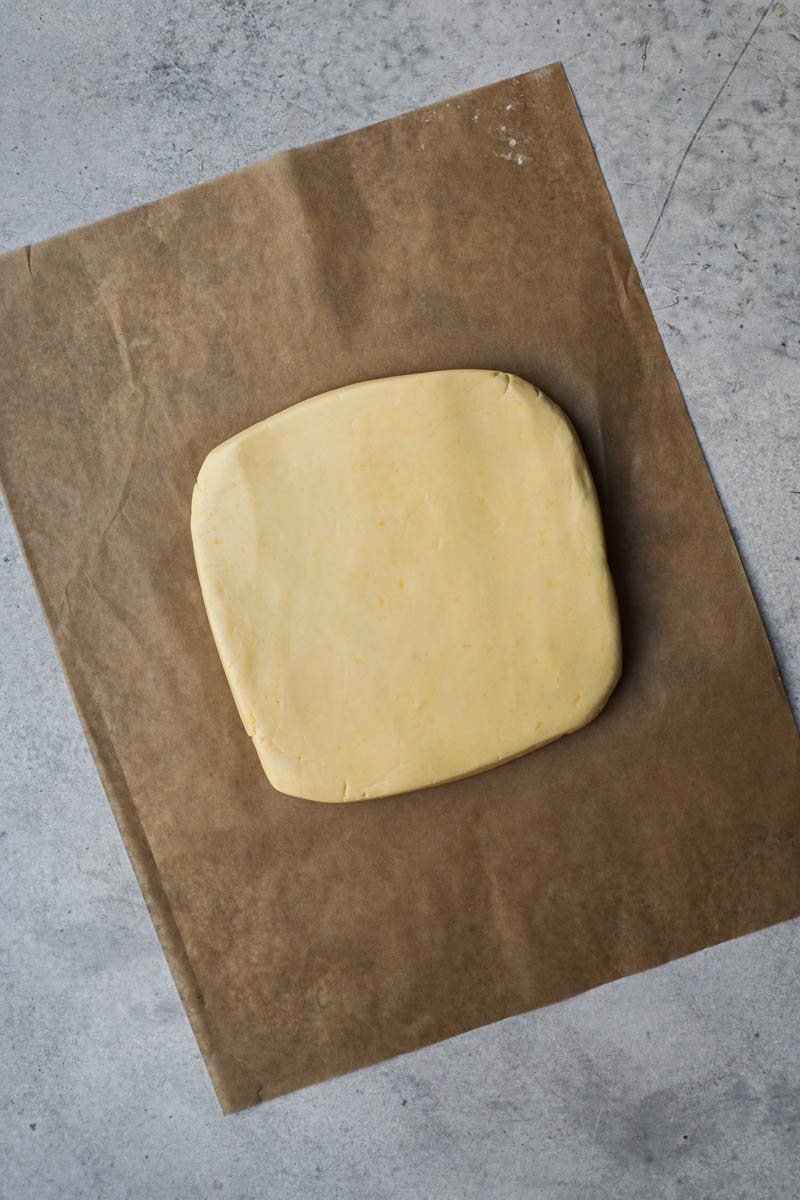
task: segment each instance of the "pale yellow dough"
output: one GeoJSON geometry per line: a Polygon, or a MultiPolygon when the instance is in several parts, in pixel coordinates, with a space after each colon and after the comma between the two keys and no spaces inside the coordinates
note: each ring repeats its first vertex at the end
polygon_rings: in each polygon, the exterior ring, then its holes
{"type": "Polygon", "coordinates": [[[198,572],[209,621],[239,711],[271,784],[281,792],[320,801],[352,801],[404,792],[485,770],[577,729],[598,715],[616,684],[621,666],[619,619],[595,490],[573,427],[559,407],[529,383],[499,371],[452,370],[369,381],[314,397],[257,424],[215,448],[203,463],[193,495],[192,530],[198,572]]]}

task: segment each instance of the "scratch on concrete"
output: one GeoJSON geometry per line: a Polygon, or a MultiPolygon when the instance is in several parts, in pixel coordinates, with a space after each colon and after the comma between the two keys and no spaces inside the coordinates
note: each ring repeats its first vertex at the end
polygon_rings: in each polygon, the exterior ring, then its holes
{"type": "Polygon", "coordinates": [[[593,1133],[591,1147],[584,1192],[584,1200],[588,1198],[591,1181],[596,1145],[598,1130],[604,1109],[602,1104],[597,1115],[593,1133]]]}
{"type": "Polygon", "coordinates": [[[680,159],[653,227],[642,252],[641,261],[645,262],[660,228],[663,218],[671,200],[676,184],[686,160],[709,117],[762,24],[773,7],[771,1],[765,8],[701,119],[690,139],[680,159]]]}

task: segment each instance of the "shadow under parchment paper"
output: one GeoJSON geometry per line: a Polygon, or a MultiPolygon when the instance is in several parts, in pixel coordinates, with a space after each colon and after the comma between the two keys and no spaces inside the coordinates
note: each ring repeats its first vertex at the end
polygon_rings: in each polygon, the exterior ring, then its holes
{"type": "Polygon", "coordinates": [[[563,72],[557,64],[265,162],[0,259],[1,327],[0,475],[36,586],[131,859],[224,1110],[230,1111],[565,996],[800,913],[800,742],[763,629],[692,427],[563,72]],[[580,732],[491,772],[419,793],[343,806],[317,805],[273,792],[242,727],[211,638],[193,563],[188,521],[193,480],[206,453],[222,439],[307,396],[361,379],[453,367],[511,370],[544,388],[574,419],[598,482],[623,620],[625,661],[622,682],[602,716],[580,732]]]}

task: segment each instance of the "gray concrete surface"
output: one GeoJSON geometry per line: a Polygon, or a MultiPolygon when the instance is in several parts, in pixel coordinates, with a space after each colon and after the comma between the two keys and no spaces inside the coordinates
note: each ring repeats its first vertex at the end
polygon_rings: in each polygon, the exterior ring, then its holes
{"type": "MultiPolygon", "coordinates": [[[[5,511],[0,516],[0,945],[2,952],[0,1023],[0,1196],[15,1200],[230,1197],[585,1200],[599,1198],[746,1200],[800,1196],[800,921],[785,924],[557,1005],[225,1119],[221,1116],[116,831],[5,511]]],[[[16,247],[267,156],[559,58],[565,63],[760,603],[796,713],[800,702],[800,447],[798,258],[798,126],[800,122],[800,6],[596,0],[586,7],[507,0],[319,0],[131,0],[125,5],[73,0],[51,5],[3,0],[0,9],[0,249],[16,247]]]]}

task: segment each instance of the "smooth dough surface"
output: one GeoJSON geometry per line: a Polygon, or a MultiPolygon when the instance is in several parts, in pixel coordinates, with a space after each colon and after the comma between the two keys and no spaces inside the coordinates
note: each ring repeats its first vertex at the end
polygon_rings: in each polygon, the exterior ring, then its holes
{"type": "Polygon", "coordinates": [[[561,409],[531,384],[499,371],[451,370],[363,382],[306,400],[230,438],[209,454],[200,470],[192,501],[192,532],[198,572],[210,624],[239,712],[272,785],[281,792],[320,801],[352,801],[404,792],[486,770],[581,727],[598,714],[615,686],[621,667],[619,619],[595,490],[573,427],[561,409]]]}

